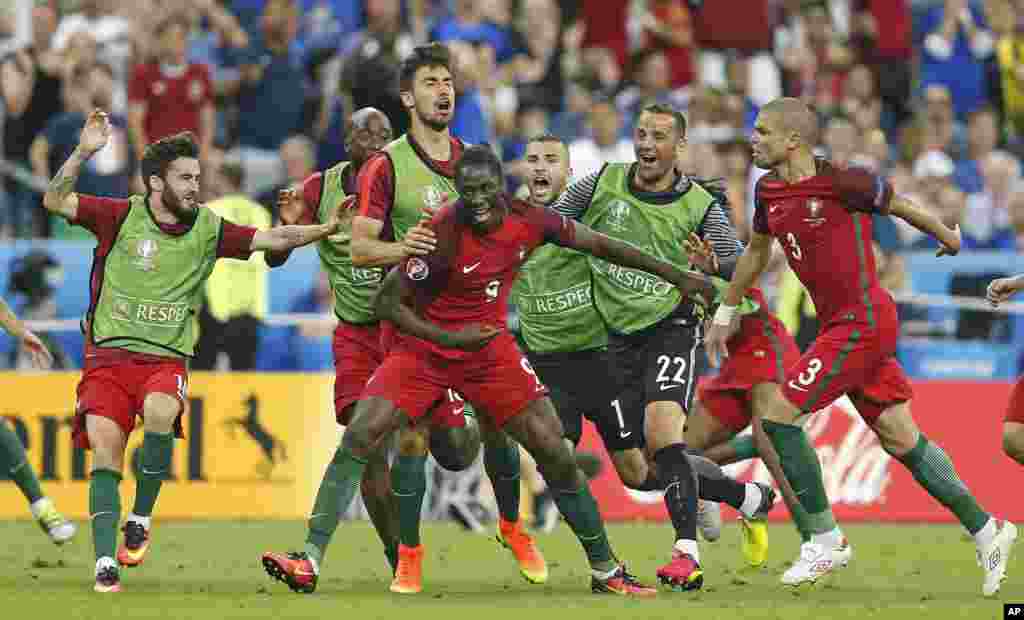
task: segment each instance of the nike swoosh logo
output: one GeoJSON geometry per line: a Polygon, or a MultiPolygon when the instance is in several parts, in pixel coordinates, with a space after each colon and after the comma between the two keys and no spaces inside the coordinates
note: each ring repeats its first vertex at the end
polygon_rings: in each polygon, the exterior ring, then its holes
{"type": "Polygon", "coordinates": [[[148,475],[160,475],[166,473],[166,470],[151,471],[144,468],[141,469],[141,470],[143,474],[148,475]]]}
{"type": "Polygon", "coordinates": [[[621,431],[620,434],[620,438],[624,439],[630,436],[633,433],[630,431],[621,431]]]}
{"type": "Polygon", "coordinates": [[[670,389],[682,387],[681,385],[677,384],[669,384],[667,385],[661,385],[660,388],[661,391],[665,391],[670,389]]]}
{"type": "Polygon", "coordinates": [[[467,274],[473,271],[480,266],[481,262],[478,262],[472,265],[463,267],[463,274],[467,274]]]}
{"type": "Polygon", "coordinates": [[[312,514],[309,518],[309,519],[313,519],[318,517],[325,516],[328,514],[326,513],[315,513],[317,514],[312,514]]]}
{"type": "Polygon", "coordinates": [[[789,387],[796,390],[803,392],[808,392],[808,390],[795,384],[792,380],[788,384],[789,387]]]}
{"type": "Polygon", "coordinates": [[[104,511],[106,512],[100,512],[93,514],[90,515],[90,520],[93,520],[98,517],[107,514],[113,514],[113,513],[109,511],[104,511]]]}

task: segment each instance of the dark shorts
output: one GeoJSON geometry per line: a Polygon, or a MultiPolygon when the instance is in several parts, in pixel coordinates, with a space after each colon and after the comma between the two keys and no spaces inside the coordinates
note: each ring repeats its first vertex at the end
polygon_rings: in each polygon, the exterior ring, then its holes
{"type": "Polygon", "coordinates": [[[617,399],[622,389],[608,352],[600,348],[584,351],[567,353],[529,354],[529,359],[542,382],[546,385],[563,425],[565,437],[577,445],[581,440],[584,418],[590,420],[595,426],[607,450],[613,452],[643,446],[642,416],[637,427],[637,416],[625,416],[617,399]]]}
{"type": "Polygon", "coordinates": [[[395,344],[366,385],[362,398],[377,397],[389,400],[413,421],[421,420],[438,403],[448,404],[448,389],[452,388],[473,404],[479,416],[487,416],[499,428],[526,409],[532,402],[547,395],[547,390],[517,346],[514,337],[506,332],[493,340],[482,350],[461,360],[443,359],[427,349],[411,344],[395,344]]]}
{"type": "Polygon", "coordinates": [[[912,399],[912,389],[908,377],[894,356],[899,327],[894,304],[878,305],[877,317],[873,326],[857,320],[837,321],[825,326],[818,336],[796,364],[788,369],[782,389],[785,397],[803,412],[814,412],[826,406],[846,393],[867,423],[873,424],[887,407],[912,399]]]}
{"type": "Polygon", "coordinates": [[[626,407],[642,410],[650,403],[668,401],[678,403],[686,412],[690,412],[698,378],[706,373],[707,361],[703,343],[703,327],[682,324],[675,319],[667,319],[642,331],[628,335],[610,335],[609,352],[620,383],[624,387],[619,398],[628,416],[629,411],[626,407]]]}
{"type": "Polygon", "coordinates": [[[786,370],[800,359],[800,353],[795,341],[781,322],[771,314],[759,312],[742,318],[739,331],[728,341],[728,355],[716,376],[701,383],[698,392],[698,399],[703,410],[733,432],[739,433],[750,424],[752,414],[750,390],[759,383],[770,383],[783,384],[786,370]]]}
{"type": "Polygon", "coordinates": [[[175,435],[182,438],[181,416],[184,411],[187,394],[188,373],[184,359],[169,359],[163,362],[127,362],[91,367],[87,363],[76,391],[76,410],[73,422],[74,445],[87,449],[91,447],[88,438],[85,419],[88,414],[110,419],[118,425],[127,438],[133,430],[138,416],[142,417],[145,397],[153,392],[170,395],[179,401],[181,409],[174,423],[175,435]]]}

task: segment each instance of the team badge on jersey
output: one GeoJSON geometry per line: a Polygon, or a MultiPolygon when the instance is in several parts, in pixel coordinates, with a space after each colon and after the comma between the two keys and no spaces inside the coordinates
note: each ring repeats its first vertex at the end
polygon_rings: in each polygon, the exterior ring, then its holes
{"type": "Polygon", "coordinates": [[[607,220],[609,228],[618,232],[623,232],[627,230],[628,226],[628,220],[630,216],[630,207],[628,203],[618,200],[611,203],[609,208],[607,220]]]}
{"type": "Polygon", "coordinates": [[[136,252],[138,259],[133,263],[143,271],[150,271],[154,269],[155,265],[155,257],[158,250],[158,246],[156,241],[151,239],[141,239],[136,246],[136,252]]]}
{"type": "Polygon", "coordinates": [[[818,226],[825,222],[825,218],[820,216],[823,206],[822,202],[816,198],[811,198],[805,203],[810,217],[805,218],[805,222],[814,227],[818,226]]]}
{"type": "Polygon", "coordinates": [[[406,274],[412,281],[420,281],[426,279],[429,274],[429,268],[426,262],[419,258],[415,257],[412,257],[408,259],[406,266],[406,274]]]}

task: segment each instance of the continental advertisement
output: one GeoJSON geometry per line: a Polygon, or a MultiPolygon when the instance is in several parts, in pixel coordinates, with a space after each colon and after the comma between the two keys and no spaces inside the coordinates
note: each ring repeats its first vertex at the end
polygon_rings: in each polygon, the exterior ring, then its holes
{"type": "MultiPolygon", "coordinates": [[[[183,421],[185,438],[175,442],[172,479],[163,485],[155,513],[161,518],[276,518],[289,519],[306,517],[322,473],[341,436],[333,415],[333,374],[194,373],[190,374],[188,410],[183,421]]],[[[73,447],[70,424],[79,372],[40,374],[0,373],[0,413],[15,429],[27,447],[28,456],[42,482],[45,491],[68,517],[87,518],[90,453],[73,447]]],[[[142,437],[141,422],[128,440],[122,495],[125,508],[131,507],[142,437]]],[[[25,518],[28,513],[23,498],[11,482],[0,482],[0,518],[25,518]]]]}

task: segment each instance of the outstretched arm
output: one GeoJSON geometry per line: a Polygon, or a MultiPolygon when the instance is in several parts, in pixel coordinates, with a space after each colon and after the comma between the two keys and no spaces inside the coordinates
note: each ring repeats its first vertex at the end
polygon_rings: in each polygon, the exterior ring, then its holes
{"type": "Polygon", "coordinates": [[[99,110],[95,110],[89,116],[81,132],[78,145],[51,180],[42,202],[47,211],[60,215],[72,221],[76,218],[78,206],[78,196],[73,190],[80,174],[82,164],[106,145],[111,129],[107,115],[99,110]]]}
{"type": "Polygon", "coordinates": [[[961,245],[961,234],[958,225],[951,229],[945,226],[939,218],[929,211],[919,207],[903,196],[895,196],[890,203],[889,214],[904,220],[919,230],[935,238],[941,245],[936,255],[955,255],[959,252],[961,245]]]}
{"type": "Polygon", "coordinates": [[[696,272],[682,270],[664,261],[658,259],[630,244],[597,232],[582,224],[576,222],[574,235],[569,247],[619,265],[648,272],[658,276],[676,286],[684,296],[702,295],[705,304],[710,304],[714,299],[717,292],[709,278],[696,272]]]}

